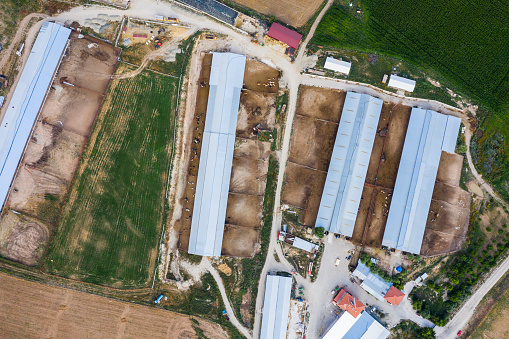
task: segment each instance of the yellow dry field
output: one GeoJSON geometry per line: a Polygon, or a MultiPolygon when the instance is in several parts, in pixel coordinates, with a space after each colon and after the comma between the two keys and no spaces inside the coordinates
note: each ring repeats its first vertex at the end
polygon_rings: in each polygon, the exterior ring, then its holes
{"type": "Polygon", "coordinates": [[[187,316],[164,310],[118,301],[104,297],[28,281],[0,273],[0,337],[5,338],[181,338],[197,338],[195,327],[199,326],[207,338],[227,338],[227,334],[219,325],[203,319],[193,317],[199,324],[198,326],[187,316]]]}
{"type": "Polygon", "coordinates": [[[309,19],[313,16],[323,2],[323,0],[280,0],[276,1],[272,0],[232,0],[235,2],[267,15],[274,15],[280,20],[294,27],[300,27],[307,23],[309,19]]]}

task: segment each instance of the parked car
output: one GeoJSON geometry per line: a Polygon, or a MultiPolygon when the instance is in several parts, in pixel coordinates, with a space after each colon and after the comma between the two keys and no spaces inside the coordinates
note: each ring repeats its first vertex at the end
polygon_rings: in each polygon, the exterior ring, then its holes
{"type": "Polygon", "coordinates": [[[338,257],[335,262],[335,267],[337,267],[339,265],[340,261],[340,260],[338,257]]]}

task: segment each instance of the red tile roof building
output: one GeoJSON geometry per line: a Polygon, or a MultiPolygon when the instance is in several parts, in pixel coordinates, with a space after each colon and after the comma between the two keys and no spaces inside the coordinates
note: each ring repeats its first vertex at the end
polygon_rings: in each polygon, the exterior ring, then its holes
{"type": "Polygon", "coordinates": [[[391,286],[389,290],[387,292],[384,297],[389,303],[398,306],[404,298],[405,294],[395,287],[391,286]]]}
{"type": "Polygon", "coordinates": [[[350,314],[355,318],[364,310],[365,306],[360,301],[355,298],[344,289],[341,289],[333,300],[334,304],[335,304],[343,310],[348,312],[350,314]]]}
{"type": "Polygon", "coordinates": [[[290,47],[296,49],[302,39],[302,35],[283,26],[277,23],[273,23],[270,28],[267,35],[272,38],[280,41],[286,44],[290,47]]]}

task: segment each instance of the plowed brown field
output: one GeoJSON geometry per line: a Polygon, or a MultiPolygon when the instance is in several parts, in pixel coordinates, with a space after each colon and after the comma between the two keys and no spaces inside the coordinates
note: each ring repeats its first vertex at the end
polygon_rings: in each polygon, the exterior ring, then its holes
{"type": "Polygon", "coordinates": [[[184,315],[159,309],[132,304],[72,290],[24,280],[0,273],[0,321],[2,325],[1,337],[6,338],[154,338],[195,338],[197,334],[194,327],[199,327],[207,338],[226,338],[227,334],[219,325],[206,320],[193,317],[199,324],[184,315]]]}

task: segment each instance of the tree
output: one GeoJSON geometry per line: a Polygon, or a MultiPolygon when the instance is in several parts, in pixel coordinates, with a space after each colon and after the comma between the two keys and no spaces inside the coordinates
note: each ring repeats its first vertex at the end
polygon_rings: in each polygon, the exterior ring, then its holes
{"type": "Polygon", "coordinates": [[[459,279],[456,277],[452,277],[451,279],[450,277],[450,282],[455,285],[459,283],[459,279]]]}
{"type": "Polygon", "coordinates": [[[421,328],[418,332],[418,337],[422,339],[434,339],[436,338],[434,330],[431,328],[421,328]]]}
{"type": "Polygon", "coordinates": [[[325,229],[322,227],[315,227],[315,231],[314,229],[315,235],[316,237],[320,238],[320,239],[324,237],[325,233],[325,229]]]}
{"type": "Polygon", "coordinates": [[[363,252],[360,256],[361,263],[365,264],[366,262],[370,261],[371,257],[367,253],[363,252]]]}
{"type": "Polygon", "coordinates": [[[407,256],[409,260],[413,260],[415,256],[413,255],[415,254],[409,253],[407,256]]]}

